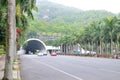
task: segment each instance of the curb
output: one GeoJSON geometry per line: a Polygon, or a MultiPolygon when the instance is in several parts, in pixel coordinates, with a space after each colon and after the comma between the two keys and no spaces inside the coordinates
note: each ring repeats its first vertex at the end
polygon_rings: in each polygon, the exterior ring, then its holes
{"type": "MultiPolygon", "coordinates": [[[[19,61],[19,56],[17,56],[17,62],[16,60],[17,64],[16,62],[17,66],[17,73],[16,76],[17,74],[16,78],[19,80],[21,80],[20,72],[19,61]]],[[[13,78],[14,78],[14,77],[13,76],[13,78]]]]}
{"type": "MultiPolygon", "coordinates": [[[[20,73],[19,62],[18,57],[16,57],[16,61],[14,62],[13,63],[13,80],[21,80],[20,73]]],[[[5,63],[5,57],[1,57],[4,55],[0,55],[0,61],[1,59],[0,64],[0,80],[2,80],[2,79],[4,75],[4,71],[1,69],[4,69],[5,63]]]]}
{"type": "Polygon", "coordinates": [[[21,80],[20,75],[20,74],[19,61],[17,59],[15,63],[14,61],[13,69],[14,67],[13,72],[13,79],[21,80]]]}

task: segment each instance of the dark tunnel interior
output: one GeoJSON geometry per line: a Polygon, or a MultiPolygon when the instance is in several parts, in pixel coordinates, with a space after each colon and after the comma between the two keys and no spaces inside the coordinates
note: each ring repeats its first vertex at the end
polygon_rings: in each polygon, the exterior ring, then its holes
{"type": "Polygon", "coordinates": [[[43,43],[37,40],[30,40],[26,42],[23,46],[23,48],[26,52],[26,54],[30,54],[28,53],[31,52],[34,54],[35,54],[36,50],[43,51],[47,50],[46,49],[44,44],[43,46],[43,43]]]}

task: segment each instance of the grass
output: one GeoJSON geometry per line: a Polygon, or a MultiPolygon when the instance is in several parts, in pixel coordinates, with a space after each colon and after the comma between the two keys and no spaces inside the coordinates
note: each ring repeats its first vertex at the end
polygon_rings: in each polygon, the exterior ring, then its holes
{"type": "Polygon", "coordinates": [[[13,70],[17,71],[18,69],[14,67],[13,66],[13,70]]]}
{"type": "Polygon", "coordinates": [[[19,80],[21,79],[13,78],[13,80],[19,80]]]}
{"type": "Polygon", "coordinates": [[[5,54],[5,51],[2,49],[0,49],[0,54],[5,54]]]}

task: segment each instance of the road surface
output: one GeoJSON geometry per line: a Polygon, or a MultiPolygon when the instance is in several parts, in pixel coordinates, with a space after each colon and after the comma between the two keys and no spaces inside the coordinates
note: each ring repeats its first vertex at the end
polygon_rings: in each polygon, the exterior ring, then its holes
{"type": "Polygon", "coordinates": [[[120,80],[120,60],[113,59],[97,58],[84,57],[68,56],[46,56],[28,55],[21,55],[20,59],[20,63],[21,79],[24,80],[120,80]]]}

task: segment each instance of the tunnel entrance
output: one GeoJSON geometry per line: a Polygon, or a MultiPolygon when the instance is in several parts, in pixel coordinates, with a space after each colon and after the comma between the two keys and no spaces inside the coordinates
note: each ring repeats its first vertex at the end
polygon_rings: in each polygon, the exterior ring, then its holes
{"type": "Polygon", "coordinates": [[[26,41],[25,42],[22,48],[27,52],[24,54],[30,54],[31,53],[35,54],[36,51],[45,52],[46,52],[46,47],[45,43],[38,39],[32,38],[33,39],[29,39],[26,41]]]}

